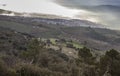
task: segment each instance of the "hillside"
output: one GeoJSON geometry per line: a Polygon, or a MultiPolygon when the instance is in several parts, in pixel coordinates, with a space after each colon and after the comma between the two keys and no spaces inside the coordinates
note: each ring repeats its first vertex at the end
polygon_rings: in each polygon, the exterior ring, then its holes
{"type": "Polygon", "coordinates": [[[118,31],[101,28],[81,26],[70,26],[70,24],[71,20],[66,20],[68,21],[64,24],[61,22],[67,21],[63,19],[54,19],[36,18],[22,17],[16,16],[12,17],[8,16],[0,16],[0,76],[52,76],[105,76],[109,75],[114,76],[119,76],[120,74],[119,70],[120,66],[119,64],[120,62],[120,53],[113,49],[119,49],[119,45],[120,32],[118,31]],[[41,22],[43,19],[44,21],[45,22],[41,22]],[[35,20],[41,20],[41,21],[37,21],[35,20]],[[117,66],[119,68],[116,68],[116,64],[117,66]],[[52,23],[50,22],[53,21],[52,23]],[[56,23],[53,22],[58,22],[56,23]]]}
{"type": "Polygon", "coordinates": [[[113,49],[102,54],[100,52],[94,51],[85,47],[82,47],[78,49],[76,49],[76,45],[78,45],[75,41],[71,40],[57,39],[48,39],[42,38],[44,39],[36,38],[27,34],[20,33],[6,28],[0,27],[0,76],[105,76],[109,75],[114,76],[119,76],[120,74],[119,69],[120,71],[120,53],[113,49]],[[74,46],[70,45],[73,43],[74,46]],[[67,45],[67,46],[64,45],[68,44],[67,45]],[[110,60],[113,59],[112,61],[110,60]],[[108,66],[111,65],[113,66],[108,66]],[[117,69],[116,67],[117,64],[117,69]],[[111,71],[112,69],[112,73],[111,71]]]}
{"type": "Polygon", "coordinates": [[[18,0],[1,0],[0,3],[0,76],[120,76],[120,25],[119,27],[120,21],[119,22],[120,15],[120,0],[35,0],[26,0],[22,1],[18,0]]]}
{"type": "MultiPolygon", "coordinates": [[[[25,33],[26,33],[32,36],[43,38],[60,38],[71,39],[77,41],[81,44],[93,49],[98,50],[108,50],[113,48],[118,50],[120,49],[119,44],[120,46],[119,40],[120,36],[120,32],[119,31],[111,30],[103,28],[96,27],[97,25],[96,23],[95,27],[90,23],[89,23],[85,21],[77,20],[77,23],[80,22],[78,23],[80,24],[76,24],[76,20],[74,21],[75,20],[58,19],[52,19],[40,18],[20,17],[16,16],[12,17],[8,16],[0,16],[0,26],[14,30],[18,32],[25,33]],[[87,24],[88,26],[84,25],[87,24]],[[91,26],[88,25],[90,24],[91,26]]],[[[99,24],[98,26],[100,26],[99,24]]]]}

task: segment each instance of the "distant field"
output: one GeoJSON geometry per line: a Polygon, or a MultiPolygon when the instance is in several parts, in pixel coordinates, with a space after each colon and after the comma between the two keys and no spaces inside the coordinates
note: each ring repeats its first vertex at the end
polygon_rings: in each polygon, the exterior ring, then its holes
{"type": "Polygon", "coordinates": [[[56,37],[60,35],[61,33],[61,31],[57,31],[59,30],[55,28],[50,26],[51,27],[45,26],[47,25],[43,26],[37,26],[29,25],[21,23],[14,22],[8,21],[0,21],[0,26],[2,27],[9,28],[18,32],[27,33],[31,34],[38,37],[43,37],[47,38],[52,37],[56,37]]]}
{"type": "Polygon", "coordinates": [[[32,31],[31,30],[34,28],[32,26],[28,25],[21,24],[16,22],[4,21],[0,21],[0,26],[8,28],[12,28],[10,29],[15,30],[19,32],[24,32],[28,33],[32,31]]]}
{"type": "Polygon", "coordinates": [[[72,47],[79,48],[83,48],[84,46],[79,43],[75,41],[70,42],[68,41],[60,43],[62,42],[57,42],[55,41],[58,40],[59,41],[59,39],[53,38],[48,38],[48,39],[42,38],[42,41],[45,41],[49,39],[51,43],[54,45],[61,45],[62,47],[66,47],[68,43],[69,44],[72,44],[74,46],[72,47]]]}

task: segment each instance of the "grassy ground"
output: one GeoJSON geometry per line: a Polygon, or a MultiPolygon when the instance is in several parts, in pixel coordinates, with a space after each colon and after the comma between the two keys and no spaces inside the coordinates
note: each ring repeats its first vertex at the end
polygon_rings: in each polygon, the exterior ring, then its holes
{"type": "Polygon", "coordinates": [[[51,43],[55,45],[56,44],[56,40],[58,40],[54,38],[50,38],[50,41],[53,42],[51,43]]]}
{"type": "MultiPolygon", "coordinates": [[[[50,42],[54,45],[58,45],[58,44],[65,47],[67,44],[71,44],[76,48],[82,48],[84,46],[79,43],[75,41],[70,42],[68,41],[60,43],[58,43],[55,41],[60,39],[53,38],[49,38],[50,42]]],[[[46,41],[48,39],[42,38],[42,41],[46,41]]]]}
{"type": "Polygon", "coordinates": [[[76,42],[72,42],[73,46],[77,48],[82,48],[84,46],[76,42]]]}
{"type": "MultiPolygon", "coordinates": [[[[84,46],[79,43],[75,41],[68,41],[66,40],[65,42],[61,42],[61,40],[59,43],[59,39],[53,38],[49,38],[50,42],[52,43],[48,46],[46,47],[49,48],[53,48],[55,50],[59,50],[61,46],[62,50],[61,48],[62,53],[66,54],[68,56],[72,57],[77,58],[78,51],[76,51],[76,49],[75,48],[81,48],[84,46]],[[73,46],[74,47],[76,47],[74,48],[71,48],[67,47],[66,48],[67,44],[72,44],[73,46]],[[58,40],[58,42],[55,41],[58,40]]],[[[44,38],[40,39],[45,42],[48,40],[48,39],[44,38]]]]}

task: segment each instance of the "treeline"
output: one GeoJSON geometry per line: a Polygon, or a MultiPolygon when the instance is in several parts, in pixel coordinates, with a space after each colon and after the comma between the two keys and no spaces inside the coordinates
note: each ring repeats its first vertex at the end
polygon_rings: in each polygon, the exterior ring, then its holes
{"type": "Polygon", "coordinates": [[[17,51],[13,51],[10,53],[4,52],[0,52],[0,76],[120,76],[120,53],[117,51],[113,49],[106,52],[105,55],[101,56],[100,59],[99,59],[91,53],[92,50],[86,47],[81,48],[83,49],[79,49],[75,50],[78,51],[78,58],[75,58],[69,57],[61,52],[62,51],[55,50],[51,48],[46,48],[46,43],[39,41],[36,39],[31,39],[26,45],[26,47],[22,48],[17,48],[18,46],[15,47],[17,51]]]}

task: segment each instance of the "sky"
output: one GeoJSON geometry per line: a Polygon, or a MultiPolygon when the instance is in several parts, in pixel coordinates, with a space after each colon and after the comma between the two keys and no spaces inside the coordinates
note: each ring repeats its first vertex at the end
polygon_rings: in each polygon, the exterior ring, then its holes
{"type": "Polygon", "coordinates": [[[98,23],[103,24],[110,28],[115,29],[120,29],[120,20],[119,22],[120,18],[120,0],[55,0],[53,1],[60,5],[71,9],[71,8],[73,9],[84,10],[84,12],[80,12],[79,14],[75,15],[77,17],[81,19],[83,19],[98,23]]]}
{"type": "Polygon", "coordinates": [[[53,0],[59,3],[65,4],[66,5],[70,5],[81,6],[88,5],[86,6],[93,5],[119,5],[120,4],[120,0],[53,0]]]}
{"type": "Polygon", "coordinates": [[[62,16],[73,18],[88,20],[93,22],[103,24],[107,26],[108,27],[115,29],[120,29],[120,0],[0,0],[0,3],[3,4],[7,4],[7,6],[0,6],[0,8],[19,12],[24,12],[39,13],[50,14],[62,16]]]}
{"type": "Polygon", "coordinates": [[[4,6],[0,7],[8,10],[10,10],[20,12],[26,12],[37,13],[52,14],[63,16],[70,17],[72,17],[80,11],[73,9],[71,9],[67,8],[56,3],[50,0],[11,0],[13,1],[9,0],[0,0],[1,3],[6,4],[8,5],[6,6],[4,6]]]}

